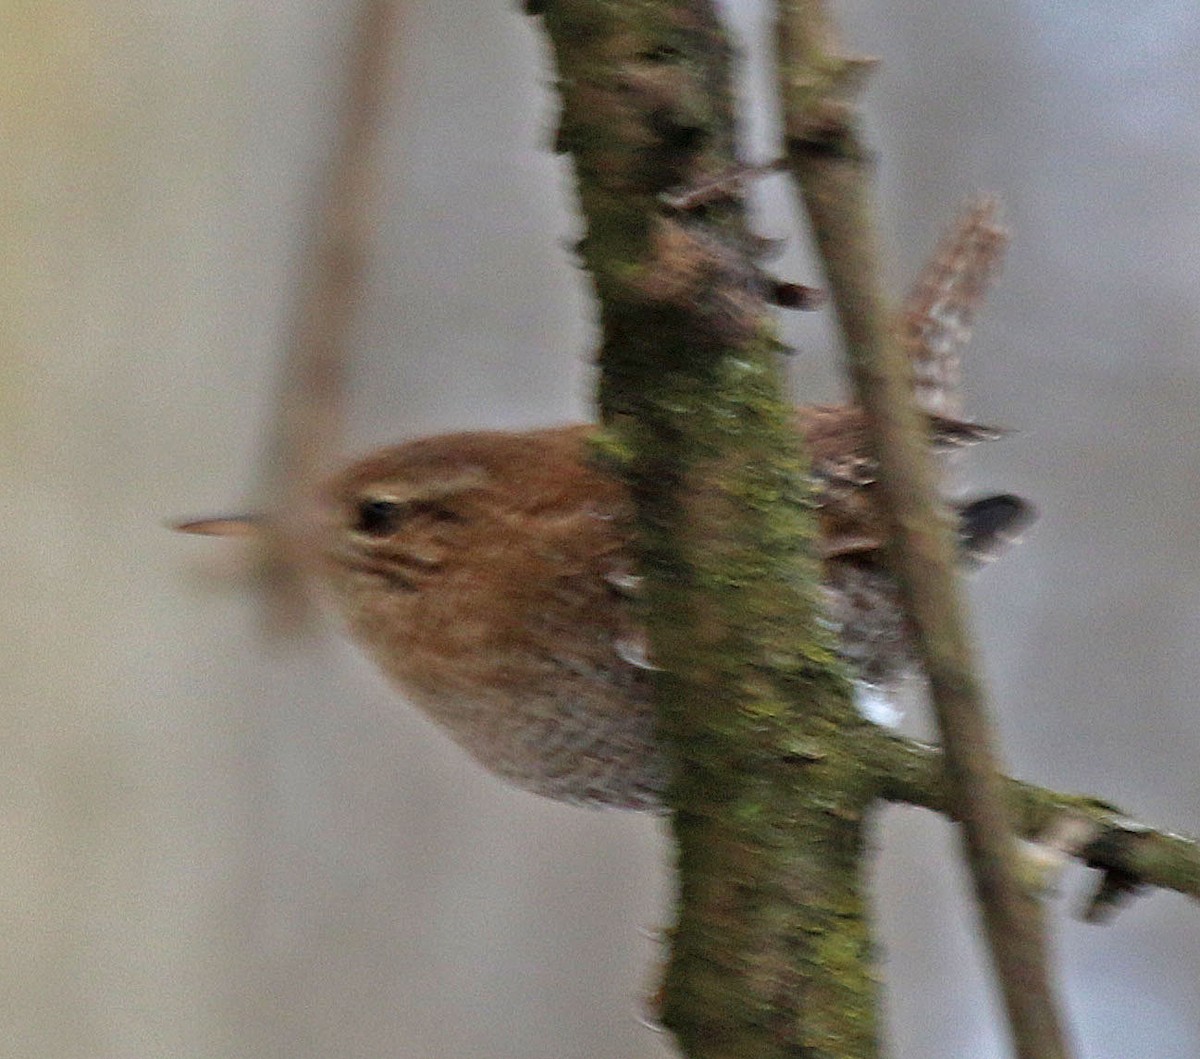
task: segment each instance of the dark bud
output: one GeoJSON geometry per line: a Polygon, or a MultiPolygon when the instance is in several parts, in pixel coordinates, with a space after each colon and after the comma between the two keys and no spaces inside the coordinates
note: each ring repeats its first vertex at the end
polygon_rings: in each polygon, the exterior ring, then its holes
{"type": "Polygon", "coordinates": [[[959,538],[960,550],[967,561],[980,565],[996,559],[1009,547],[1018,542],[1021,534],[1036,518],[1036,512],[1032,505],[1020,497],[1010,494],[998,494],[968,503],[959,507],[959,538]]]}
{"type": "Polygon", "coordinates": [[[1082,918],[1088,923],[1101,924],[1110,921],[1122,907],[1147,888],[1139,879],[1115,868],[1105,869],[1098,885],[1083,910],[1082,918]]]}

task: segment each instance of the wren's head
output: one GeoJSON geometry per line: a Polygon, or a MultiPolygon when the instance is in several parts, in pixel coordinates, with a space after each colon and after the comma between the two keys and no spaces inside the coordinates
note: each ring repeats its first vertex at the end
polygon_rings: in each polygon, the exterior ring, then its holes
{"type": "Polygon", "coordinates": [[[516,434],[472,433],[421,440],[381,452],[354,466],[327,486],[323,566],[328,584],[356,639],[408,695],[486,766],[527,788],[562,800],[644,807],[655,804],[664,779],[644,668],[628,661],[637,653],[621,649],[640,636],[628,599],[619,588],[629,582],[627,501],[619,484],[587,466],[586,426],[516,434]]]}
{"type": "MultiPolygon", "coordinates": [[[[462,593],[486,588],[486,571],[472,571],[473,559],[503,521],[494,456],[465,436],[418,441],[379,452],[354,465],[328,485],[324,492],[325,510],[324,571],[338,605],[353,630],[389,672],[407,684],[414,646],[425,633],[451,633],[449,616],[443,613],[450,601],[463,605],[462,593]]],[[[476,608],[460,607],[460,622],[476,608]]]]}
{"type": "Polygon", "coordinates": [[[417,442],[380,452],[355,465],[332,481],[323,492],[322,544],[319,565],[336,604],[357,639],[391,677],[419,698],[436,693],[445,667],[438,665],[439,636],[443,651],[457,640],[473,609],[461,597],[471,584],[471,557],[494,520],[494,469],[453,446],[417,442]]]}
{"type": "Polygon", "coordinates": [[[352,621],[361,606],[372,612],[383,608],[379,597],[387,597],[390,619],[409,613],[426,616],[449,595],[466,622],[481,605],[496,604],[496,612],[481,615],[503,624],[525,588],[543,579],[542,566],[556,576],[566,537],[605,521],[616,501],[617,487],[582,465],[584,427],[521,433],[469,433],[424,439],[378,452],[338,475],[325,489],[325,570],[352,621]]]}

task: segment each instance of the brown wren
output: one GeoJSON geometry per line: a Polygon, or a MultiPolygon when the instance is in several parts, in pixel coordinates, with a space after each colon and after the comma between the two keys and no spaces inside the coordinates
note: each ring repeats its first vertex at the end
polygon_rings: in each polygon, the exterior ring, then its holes
{"type": "MultiPolygon", "coordinates": [[[[355,637],[397,686],[483,765],[521,787],[564,801],[638,809],[656,809],[667,778],[656,734],[649,675],[653,667],[637,617],[637,579],[631,560],[632,510],[623,485],[588,459],[589,426],[573,426],[515,433],[475,432],[426,438],[381,451],[350,467],[325,489],[318,569],[355,637]]],[[[915,669],[905,622],[882,552],[884,540],[874,501],[873,463],[865,454],[862,416],[854,407],[821,406],[798,409],[795,417],[811,451],[826,607],[851,677],[883,692],[915,669]]],[[[1000,494],[957,506],[961,554],[967,563],[988,558],[1030,519],[1030,508],[1019,498],[1000,494]]],[[[930,417],[931,443],[940,448],[995,438],[998,432],[962,421],[930,417]]],[[[203,533],[231,520],[205,520],[180,527],[203,533]]]]}
{"type": "MultiPolygon", "coordinates": [[[[632,563],[632,508],[624,485],[589,459],[589,425],[518,432],[471,432],[424,438],[377,452],[337,476],[324,490],[317,567],[356,639],[401,690],[484,766],[520,787],[567,802],[647,810],[657,809],[668,778],[651,700],[651,662],[638,615],[638,578],[632,563]]],[[[864,686],[885,692],[915,668],[906,622],[883,556],[884,538],[862,413],[852,406],[808,406],[795,410],[795,424],[810,454],[826,609],[850,675],[864,686]]],[[[961,557],[969,564],[991,557],[1032,517],[1028,504],[1013,495],[999,495],[957,505],[961,557]]],[[[919,398],[927,411],[931,446],[947,450],[998,437],[1000,432],[936,412],[953,403],[952,387],[957,365],[923,366],[915,354],[919,398]]],[[[960,346],[973,303],[947,313],[948,299],[937,315],[930,309],[914,353],[960,346]],[[954,342],[937,344],[929,321],[957,326],[954,342]]],[[[242,523],[223,519],[185,523],[182,529],[215,533],[242,523]]],[[[976,273],[969,297],[977,300],[982,286],[976,273]]]]}

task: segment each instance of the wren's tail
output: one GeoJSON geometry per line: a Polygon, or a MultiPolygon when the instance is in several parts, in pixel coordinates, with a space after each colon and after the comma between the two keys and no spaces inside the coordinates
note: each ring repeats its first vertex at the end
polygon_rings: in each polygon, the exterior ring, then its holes
{"type": "Polygon", "coordinates": [[[918,404],[926,413],[960,419],[963,413],[962,356],[975,319],[1003,259],[1008,237],[999,220],[999,207],[995,199],[985,196],[970,202],[938,246],[906,300],[897,320],[899,334],[913,368],[915,395],[918,404]]]}
{"type": "Polygon", "coordinates": [[[1037,512],[1030,503],[1013,494],[997,494],[957,505],[959,520],[959,543],[961,560],[970,567],[979,567],[996,559],[1010,547],[1019,543],[1022,532],[1037,518],[1037,512]]]}

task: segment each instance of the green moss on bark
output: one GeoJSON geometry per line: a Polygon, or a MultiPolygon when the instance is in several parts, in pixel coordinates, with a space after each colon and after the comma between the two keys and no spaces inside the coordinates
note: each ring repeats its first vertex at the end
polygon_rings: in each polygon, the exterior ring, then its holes
{"type": "Polygon", "coordinates": [[[662,724],[677,754],[677,779],[671,792],[680,879],[679,919],[666,976],[663,1017],[689,1056],[710,1058],[800,1056],[854,1059],[876,1055],[876,991],[860,864],[865,816],[875,794],[873,775],[860,764],[850,736],[860,728],[828,631],[816,612],[818,567],[809,547],[814,532],[805,463],[782,390],[774,331],[751,256],[744,206],[736,195],[686,214],[666,207],[663,193],[700,182],[735,165],[729,47],[708,4],[694,0],[669,5],[630,0],[554,0],[544,12],[564,103],[558,144],[573,156],[587,232],[579,248],[600,300],[602,457],[621,466],[638,508],[642,568],[646,582],[662,724]]]}

